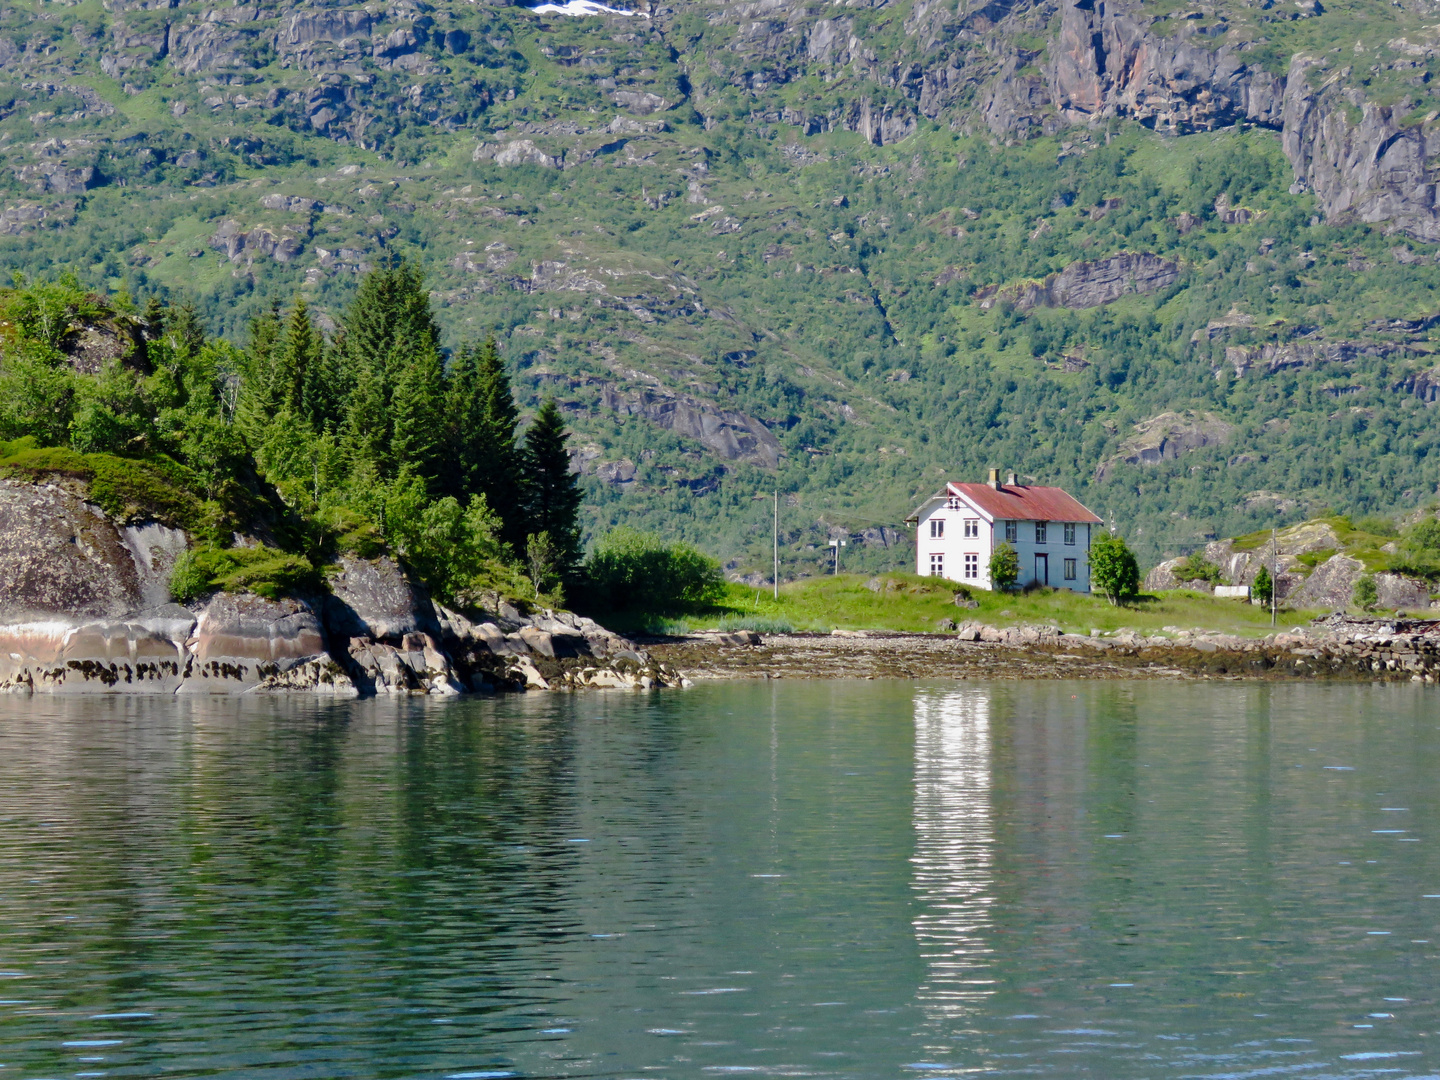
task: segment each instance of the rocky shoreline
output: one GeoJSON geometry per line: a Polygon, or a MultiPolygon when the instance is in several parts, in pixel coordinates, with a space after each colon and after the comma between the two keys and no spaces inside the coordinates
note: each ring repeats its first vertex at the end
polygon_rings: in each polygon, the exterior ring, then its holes
{"type": "Polygon", "coordinates": [[[190,541],[180,529],[117,520],[77,492],[56,484],[36,484],[0,478],[0,691],[39,693],[107,693],[224,694],[298,692],[338,696],[475,693],[588,686],[645,688],[680,684],[679,673],[590,619],[551,609],[525,612],[496,598],[492,610],[469,617],[435,604],[394,559],[342,556],[326,572],[324,592],[271,599],[248,593],[215,592],[188,606],[170,602],[169,574],[190,541]]]}
{"type": "Polygon", "coordinates": [[[1051,626],[991,627],[968,622],[955,633],[836,632],[828,635],[697,634],[682,638],[645,639],[651,654],[695,680],[758,678],[1162,679],[1357,680],[1435,684],[1440,678],[1440,620],[1364,620],[1336,614],[1305,627],[1256,639],[1187,629],[1165,636],[1122,631],[1109,635],[1068,635],[1051,626]]]}

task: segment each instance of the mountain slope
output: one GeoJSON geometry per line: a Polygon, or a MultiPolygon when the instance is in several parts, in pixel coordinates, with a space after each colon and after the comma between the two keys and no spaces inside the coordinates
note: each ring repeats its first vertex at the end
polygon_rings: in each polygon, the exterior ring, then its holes
{"type": "Polygon", "coordinates": [[[591,19],[461,3],[200,5],[88,0],[72,7],[17,1],[0,14],[2,247],[10,267],[37,274],[72,266],[94,283],[193,299],[214,329],[237,335],[272,296],[338,312],[361,270],[393,248],[425,265],[452,345],[496,331],[530,400],[554,394],[576,430],[575,459],[588,478],[592,531],[624,520],[687,538],[722,554],[737,574],[769,571],[770,491],[782,490],[788,571],[819,570],[830,534],[849,534],[851,568],[894,566],[910,557],[899,520],[946,475],[980,475],[993,464],[1065,486],[1128,534],[1151,562],[1218,537],[1329,509],[1379,513],[1413,506],[1436,493],[1436,288],[1432,73],[1436,43],[1426,7],[1365,2],[1255,7],[1238,4],[675,4],[591,19]]]}

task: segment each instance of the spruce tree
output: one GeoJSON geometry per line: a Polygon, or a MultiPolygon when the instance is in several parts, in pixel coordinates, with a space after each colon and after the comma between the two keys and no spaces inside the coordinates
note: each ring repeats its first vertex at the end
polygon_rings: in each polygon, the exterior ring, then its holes
{"type": "Polygon", "coordinates": [[[438,353],[433,346],[414,350],[407,348],[408,342],[396,341],[389,367],[394,373],[394,386],[391,405],[392,431],[389,454],[399,475],[419,476],[431,492],[437,488],[445,446],[445,422],[446,392],[444,369],[438,353]]]}
{"type": "Polygon", "coordinates": [[[253,447],[260,444],[271,421],[284,408],[284,400],[279,392],[280,388],[272,370],[274,359],[282,337],[283,327],[279,302],[274,300],[269,311],[252,320],[241,373],[241,390],[237,407],[237,424],[253,447]]]}
{"type": "Polygon", "coordinates": [[[342,341],[346,364],[351,367],[364,363],[378,364],[391,357],[398,341],[405,340],[408,349],[418,353],[428,349],[439,349],[439,329],[434,320],[422,273],[398,256],[392,256],[364,277],[344,320],[342,341]]]}
{"type": "Polygon", "coordinates": [[[281,408],[300,418],[309,419],[304,399],[306,385],[313,382],[323,343],[315,331],[310,319],[308,308],[303,298],[297,297],[285,324],[284,337],[272,354],[271,377],[273,384],[273,395],[279,402],[281,408]]]}
{"type": "Polygon", "coordinates": [[[379,479],[392,475],[388,419],[389,408],[384,391],[383,377],[378,365],[363,364],[356,369],[347,399],[341,441],[353,475],[379,479]]]}
{"type": "Polygon", "coordinates": [[[580,556],[580,529],[578,515],[583,496],[573,473],[565,446],[568,436],[562,416],[553,399],[546,398],[527,432],[522,459],[527,519],[525,530],[528,535],[547,533],[559,552],[561,573],[566,575],[578,564],[580,556]]]}
{"type": "Polygon", "coordinates": [[[445,490],[464,504],[472,495],[484,495],[489,506],[502,518],[502,538],[519,548],[523,543],[527,521],[519,484],[520,461],[516,441],[517,410],[495,339],[491,336],[479,350],[468,345],[460,350],[451,364],[449,384],[447,447],[444,480],[445,490]]]}

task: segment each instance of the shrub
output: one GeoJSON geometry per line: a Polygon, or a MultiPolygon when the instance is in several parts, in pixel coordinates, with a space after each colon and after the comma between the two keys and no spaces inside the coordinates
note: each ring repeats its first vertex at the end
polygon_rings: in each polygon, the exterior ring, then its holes
{"type": "Polygon", "coordinates": [[[993,589],[1002,592],[1008,592],[1014,589],[1020,574],[1020,566],[1018,554],[1010,544],[1002,541],[995,549],[989,561],[989,574],[993,589]]]}
{"type": "Polygon", "coordinates": [[[1119,535],[1102,532],[1092,544],[1090,552],[1092,583],[1096,589],[1107,596],[1113,605],[1126,603],[1138,595],[1140,582],[1137,559],[1119,535]]]}
{"type": "Polygon", "coordinates": [[[613,610],[643,610],[672,612],[701,607],[717,600],[723,591],[723,579],[718,562],[690,545],[682,543],[667,544],[654,535],[623,526],[612,531],[599,543],[584,568],[592,602],[601,607],[613,610]]]}
{"type": "Polygon", "coordinates": [[[1175,570],[1176,577],[1182,581],[1191,581],[1202,580],[1212,585],[1219,585],[1223,580],[1220,568],[1206,559],[1202,551],[1194,551],[1175,570]]]}
{"type": "Polygon", "coordinates": [[[1267,606],[1271,603],[1274,590],[1274,584],[1268,569],[1262,565],[1257,573],[1251,585],[1252,600],[1263,604],[1267,606]]]}
{"type": "Polygon", "coordinates": [[[1356,582],[1353,592],[1353,600],[1356,606],[1367,611],[1374,609],[1378,602],[1378,592],[1376,583],[1373,575],[1365,575],[1356,582]]]}
{"type": "Polygon", "coordinates": [[[263,546],[244,548],[223,548],[198,546],[184,553],[176,562],[170,576],[170,593],[177,602],[188,602],[216,589],[232,592],[249,592],[270,599],[293,593],[317,591],[320,587],[319,577],[309,559],[263,546]]]}

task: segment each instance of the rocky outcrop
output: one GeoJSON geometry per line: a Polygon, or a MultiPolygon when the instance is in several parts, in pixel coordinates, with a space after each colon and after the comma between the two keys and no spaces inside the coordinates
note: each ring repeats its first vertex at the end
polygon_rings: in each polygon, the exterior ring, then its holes
{"type": "Polygon", "coordinates": [[[168,602],[169,571],[189,543],[184,533],[153,523],[119,524],[77,493],[56,486],[0,480],[0,690],[61,693],[251,693],[300,691],[335,695],[487,692],[508,689],[614,686],[645,688],[681,684],[683,677],[592,621],[566,612],[545,611],[528,616],[496,599],[497,614],[479,622],[436,607],[393,559],[343,558],[330,578],[330,591],[322,596],[269,599],[247,594],[216,593],[191,608],[168,602]]]}
{"type": "Polygon", "coordinates": [[[722,459],[743,461],[769,468],[777,468],[782,451],[778,440],[761,422],[741,412],[721,408],[711,403],[658,388],[627,392],[606,385],[601,391],[600,403],[604,408],[617,414],[643,417],[661,428],[697,441],[722,459]]]}
{"type": "Polygon", "coordinates": [[[170,568],[189,544],[182,532],[153,523],[121,525],[78,494],[55,485],[0,479],[0,620],[21,622],[42,621],[61,614],[78,619],[114,618],[166,602],[170,568]]]}
{"type": "Polygon", "coordinates": [[[982,309],[989,309],[999,302],[1007,301],[1020,311],[1028,311],[1038,307],[1060,307],[1079,310],[1102,306],[1129,294],[1148,294],[1170,286],[1180,278],[1179,264],[1148,253],[1122,253],[1105,259],[1073,263],[1060,272],[1048,276],[1041,282],[1028,282],[1002,288],[991,286],[976,293],[982,309]]]}
{"type": "Polygon", "coordinates": [[[1178,458],[1184,454],[1227,442],[1234,427],[1212,413],[1166,412],[1135,425],[1133,434],[1123,442],[1116,453],[1101,463],[1095,472],[1096,480],[1101,481],[1119,464],[1147,466],[1178,458]]]}
{"type": "Polygon", "coordinates": [[[1179,133],[1220,128],[1241,119],[1273,127],[1279,124],[1283,106],[1284,81],[1246,63],[1243,49],[1228,42],[1215,48],[1212,36],[1229,29],[1222,24],[1186,21],[1172,37],[1161,37],[1149,31],[1150,20],[1139,2],[1132,5],[1068,0],[1062,5],[1060,27],[1050,66],[1051,96],[1062,117],[1071,123],[1090,123],[1114,116],[1128,116],[1151,128],[1179,133]]]}
{"type": "Polygon", "coordinates": [[[211,247],[223,253],[228,260],[235,263],[243,261],[250,265],[258,257],[269,257],[280,263],[288,263],[298,257],[304,250],[304,240],[286,227],[278,234],[266,227],[260,225],[246,231],[235,219],[224,220],[210,239],[211,247]]]}
{"type": "Polygon", "coordinates": [[[1412,395],[1430,405],[1440,399],[1440,368],[1416,372],[1410,372],[1391,386],[1391,391],[1412,395]]]}

